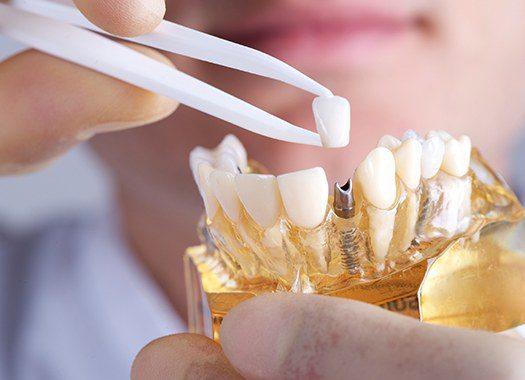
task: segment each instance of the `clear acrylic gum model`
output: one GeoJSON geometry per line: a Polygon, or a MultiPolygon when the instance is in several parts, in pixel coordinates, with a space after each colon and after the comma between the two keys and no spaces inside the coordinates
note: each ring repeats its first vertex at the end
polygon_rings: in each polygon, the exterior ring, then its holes
{"type": "Polygon", "coordinates": [[[525,212],[512,191],[500,176],[492,170],[464,135],[456,139],[443,131],[431,132],[423,139],[410,130],[401,140],[385,135],[358,167],[352,179],[343,185],[334,184],[332,196],[323,168],[315,168],[276,177],[267,173],[262,165],[248,160],[243,146],[233,135],[227,136],[214,151],[196,147],[190,156],[190,163],[207,211],[197,228],[203,245],[187,249],[185,260],[188,291],[190,330],[218,338],[222,318],[233,307],[244,300],[265,292],[313,293],[340,297],[372,303],[431,323],[499,331],[525,324],[525,212]]]}

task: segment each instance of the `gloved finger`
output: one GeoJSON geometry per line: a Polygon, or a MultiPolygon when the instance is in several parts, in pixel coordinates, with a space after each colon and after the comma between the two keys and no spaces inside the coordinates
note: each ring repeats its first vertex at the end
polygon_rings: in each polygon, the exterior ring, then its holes
{"type": "Polygon", "coordinates": [[[242,375],[249,379],[301,378],[306,379],[344,379],[354,377],[361,379],[478,379],[525,378],[525,348],[521,341],[485,332],[449,328],[421,323],[371,305],[336,298],[310,295],[289,295],[281,294],[256,297],[241,304],[232,310],[224,320],[221,329],[221,343],[226,356],[242,375]]]}
{"type": "Polygon", "coordinates": [[[204,336],[191,334],[179,334],[164,337],[151,342],[140,351],[133,363],[131,373],[131,380],[198,379],[243,379],[229,363],[218,344],[204,336]]]}
{"type": "Polygon", "coordinates": [[[131,37],[150,32],[160,23],[164,16],[166,9],[164,0],[74,0],[77,7],[89,20],[101,28],[115,35],[127,37],[131,37]]]}
{"type": "MultiPolygon", "coordinates": [[[[178,105],[175,101],[149,92],[134,86],[68,62],[34,51],[26,51],[0,64],[0,147],[0,174],[24,172],[51,160],[73,146],[97,133],[145,125],[159,120],[171,114],[178,105]]],[[[171,66],[169,59],[154,50],[129,44],[134,49],[171,66]]]]}

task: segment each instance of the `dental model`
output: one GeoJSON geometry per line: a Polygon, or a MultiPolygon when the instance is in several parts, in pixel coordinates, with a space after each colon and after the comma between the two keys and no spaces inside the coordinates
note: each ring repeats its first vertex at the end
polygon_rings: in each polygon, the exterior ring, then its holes
{"type": "Polygon", "coordinates": [[[190,329],[218,340],[222,318],[235,306],[248,298],[269,292],[313,293],[367,302],[427,322],[451,326],[500,331],[525,323],[525,308],[518,290],[524,285],[525,255],[523,240],[525,228],[525,210],[501,177],[490,168],[465,135],[455,138],[443,131],[431,131],[423,138],[413,131],[408,131],[401,137],[383,136],[376,147],[369,152],[346,183],[334,185],[332,197],[324,169],[317,167],[275,176],[269,173],[258,163],[247,160],[246,151],[235,137],[227,136],[216,149],[195,148],[190,155],[190,164],[207,212],[198,227],[203,245],[187,248],[185,264],[190,293],[190,329]],[[211,332],[203,325],[205,309],[211,312],[211,332]]]}
{"type": "MultiPolygon", "coordinates": [[[[480,182],[470,170],[472,149],[470,140],[466,135],[455,138],[443,131],[431,131],[423,138],[413,131],[407,131],[401,139],[386,134],[358,166],[352,179],[342,186],[335,184],[333,196],[329,195],[329,186],[324,170],[318,167],[275,176],[270,174],[253,172],[257,165],[248,162],[246,151],[238,139],[229,134],[214,151],[198,147],[190,153],[190,164],[205,206],[208,222],[216,245],[230,251],[243,251],[228,253],[243,268],[257,266],[261,272],[251,271],[252,276],[271,277],[283,286],[316,287],[312,280],[312,274],[337,276],[342,274],[372,277],[397,270],[422,258],[421,247],[436,239],[449,239],[465,232],[474,223],[473,218],[480,213],[473,208],[473,181],[480,182]]],[[[335,97],[329,100],[317,100],[314,106],[317,117],[327,120],[324,107],[327,103],[336,103],[341,110],[341,115],[333,117],[333,126],[347,119],[345,102],[335,97]]]]}

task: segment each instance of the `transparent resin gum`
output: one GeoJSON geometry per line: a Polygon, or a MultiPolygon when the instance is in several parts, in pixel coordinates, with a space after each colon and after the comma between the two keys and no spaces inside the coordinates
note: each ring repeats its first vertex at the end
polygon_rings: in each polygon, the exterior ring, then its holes
{"type": "MultiPolygon", "coordinates": [[[[501,177],[488,166],[477,150],[472,149],[469,173],[462,177],[454,177],[441,171],[429,180],[422,179],[418,189],[411,191],[398,182],[396,203],[389,210],[379,210],[367,202],[358,185],[353,190],[356,208],[350,217],[341,218],[333,210],[333,197],[328,201],[325,219],[317,228],[309,229],[294,227],[284,215],[274,226],[264,229],[257,225],[243,209],[239,222],[233,223],[220,208],[211,221],[204,216],[197,230],[203,245],[187,249],[185,265],[188,294],[190,330],[218,339],[222,318],[238,303],[265,292],[314,293],[362,301],[432,323],[500,331],[525,323],[525,212],[514,194],[501,177]],[[392,227],[369,233],[377,224],[372,218],[391,221],[392,227]],[[384,240],[389,242],[384,258],[373,254],[384,240]]],[[[263,171],[260,165],[252,162],[249,167],[255,172],[263,171]]]]}

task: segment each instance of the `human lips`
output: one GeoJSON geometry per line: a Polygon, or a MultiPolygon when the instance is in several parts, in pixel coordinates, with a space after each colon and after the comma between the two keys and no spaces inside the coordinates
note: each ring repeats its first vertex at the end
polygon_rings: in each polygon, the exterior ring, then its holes
{"type": "Polygon", "coordinates": [[[300,66],[327,64],[355,64],[367,62],[376,57],[378,52],[385,51],[387,47],[395,46],[395,42],[406,41],[406,37],[418,29],[419,17],[415,11],[409,11],[404,7],[399,7],[393,10],[386,5],[380,6],[379,2],[358,4],[355,0],[341,5],[311,5],[298,7],[275,6],[254,16],[248,16],[234,25],[226,27],[219,34],[226,38],[271,54],[281,59],[300,66]]]}

